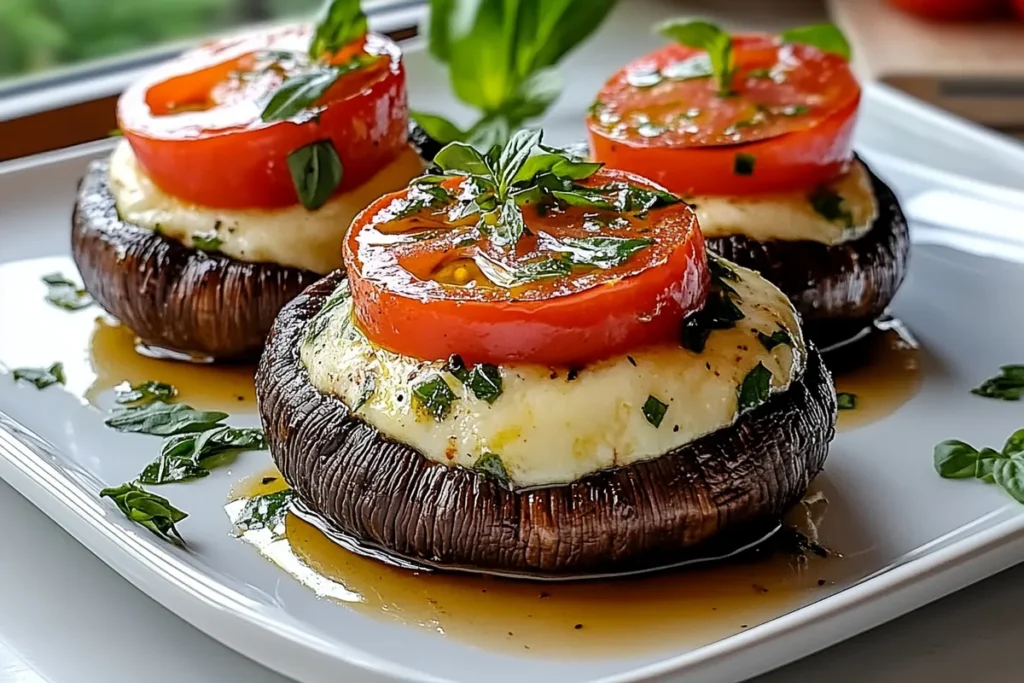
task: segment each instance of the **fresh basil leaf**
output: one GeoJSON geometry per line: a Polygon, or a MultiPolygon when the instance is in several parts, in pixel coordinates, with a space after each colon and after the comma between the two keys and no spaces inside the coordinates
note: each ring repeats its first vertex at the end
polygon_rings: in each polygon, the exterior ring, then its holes
{"type": "Polygon", "coordinates": [[[305,337],[305,343],[309,344],[313,342],[325,331],[331,320],[331,313],[350,299],[350,291],[347,279],[342,281],[326,300],[320,310],[307,322],[305,337]]]}
{"type": "Polygon", "coordinates": [[[482,453],[473,465],[473,470],[477,472],[493,478],[497,480],[506,487],[509,483],[509,476],[502,460],[498,455],[491,453],[482,453]]]}
{"type": "Polygon", "coordinates": [[[792,339],[788,332],[780,327],[779,329],[773,331],[771,335],[766,335],[758,330],[757,335],[759,340],[766,350],[770,351],[780,345],[784,345],[792,347],[792,339]]]}
{"type": "Polygon", "coordinates": [[[434,163],[444,171],[448,173],[463,173],[471,175],[486,176],[491,175],[491,170],[483,156],[471,145],[460,142],[451,142],[438,152],[434,159],[434,163]]]}
{"type": "Polygon", "coordinates": [[[542,116],[550,107],[561,93],[564,87],[564,80],[556,68],[547,68],[531,74],[518,88],[514,96],[510,97],[508,102],[502,109],[502,116],[509,124],[511,130],[528,120],[542,116]]]}
{"type": "Polygon", "coordinates": [[[647,421],[656,428],[659,428],[667,411],[668,405],[650,394],[642,407],[642,411],[647,421]]]}
{"type": "MultiPolygon", "coordinates": [[[[495,150],[508,140],[515,126],[504,113],[498,113],[485,116],[470,128],[467,134],[467,140],[474,148],[482,150],[495,150]]],[[[491,160],[496,166],[497,158],[491,160]]]]}
{"type": "Polygon", "coordinates": [[[758,407],[766,402],[770,394],[772,374],[760,361],[745,377],[738,391],[738,411],[742,413],[758,407]]]}
{"type": "Polygon", "coordinates": [[[412,394],[415,400],[437,421],[443,421],[448,414],[456,397],[448,385],[440,375],[435,375],[412,386],[412,394]]]}
{"type": "Polygon", "coordinates": [[[203,251],[218,251],[223,242],[219,237],[217,231],[209,231],[207,232],[198,232],[192,233],[191,238],[192,246],[198,250],[203,251]]]}
{"type": "Polygon", "coordinates": [[[1006,458],[1007,456],[993,449],[985,447],[981,449],[978,455],[975,477],[989,484],[994,483],[994,476],[993,472],[998,461],[1006,458]]]}
{"type": "Polygon", "coordinates": [[[582,188],[576,188],[571,191],[562,191],[554,190],[550,193],[557,199],[571,206],[593,209],[603,211],[618,211],[614,199],[610,199],[599,190],[593,190],[582,188]]]}
{"type": "Polygon", "coordinates": [[[108,497],[128,519],[146,528],[163,540],[179,546],[184,546],[184,542],[175,525],[186,518],[187,514],[171,505],[167,499],[149,492],[134,483],[125,483],[118,487],[106,488],[100,492],[100,497],[108,497]]]}
{"type": "Polygon", "coordinates": [[[520,265],[515,268],[511,268],[492,259],[483,254],[479,254],[474,257],[474,261],[484,275],[493,283],[504,288],[512,288],[538,280],[569,275],[572,271],[572,265],[568,260],[551,258],[547,258],[520,265]]]}
{"type": "Polygon", "coordinates": [[[582,180],[588,178],[593,175],[605,165],[600,162],[589,162],[567,158],[563,158],[551,168],[551,173],[558,178],[568,180],[582,180]]]}
{"type": "Polygon", "coordinates": [[[172,436],[165,441],[159,457],[144,469],[139,479],[141,483],[157,485],[190,480],[207,476],[211,468],[226,455],[245,450],[266,450],[267,444],[262,430],[254,428],[234,428],[226,426],[218,426],[203,432],[172,436]]]}
{"type": "Polygon", "coordinates": [[[86,290],[77,283],[69,279],[60,273],[51,273],[42,278],[48,289],[46,296],[46,302],[66,310],[74,311],[90,306],[94,301],[86,290]]]}
{"type": "Polygon", "coordinates": [[[401,219],[409,217],[428,209],[440,209],[452,202],[452,198],[448,193],[446,189],[436,184],[423,183],[414,180],[404,199],[393,202],[392,206],[402,207],[393,211],[392,219],[401,219]]]}
{"type": "Polygon", "coordinates": [[[809,198],[813,209],[829,221],[841,224],[848,228],[853,227],[853,217],[851,212],[843,208],[843,197],[832,189],[825,187],[820,187],[813,192],[809,198]]]}
{"type": "Polygon", "coordinates": [[[964,442],[956,440],[946,440],[935,446],[933,456],[935,469],[942,478],[973,478],[977,475],[979,454],[975,448],[964,442]]]}
{"type": "Polygon", "coordinates": [[[538,130],[521,130],[514,133],[508,142],[502,149],[498,161],[498,166],[501,170],[498,177],[499,185],[499,193],[502,193],[515,182],[516,177],[533,152],[537,149],[542,137],[542,132],[538,130]]]}
{"type": "Polygon", "coordinates": [[[177,389],[172,385],[156,381],[145,381],[125,387],[118,388],[115,400],[118,404],[133,404],[150,403],[156,401],[166,402],[174,399],[177,395],[177,389]]]}
{"type": "Polygon", "coordinates": [[[654,240],[648,238],[599,237],[564,238],[560,240],[545,235],[541,245],[550,250],[567,254],[574,265],[592,266],[603,268],[609,268],[619,266],[625,263],[637,252],[654,244],[654,240]]]}
{"type": "Polygon", "coordinates": [[[228,417],[226,413],[211,411],[199,411],[185,404],[170,404],[157,401],[144,406],[120,408],[114,411],[105,421],[106,425],[120,431],[165,436],[184,433],[205,431],[228,417]]]}
{"type": "Polygon", "coordinates": [[[821,24],[792,28],[782,32],[779,37],[785,42],[810,45],[826,53],[836,54],[849,62],[852,56],[852,49],[846,37],[838,27],[830,23],[821,24]]]}
{"type": "Polygon", "coordinates": [[[286,121],[314,105],[340,77],[345,70],[334,67],[319,65],[309,70],[292,76],[284,81],[268,100],[261,114],[261,119],[266,122],[286,121]]]}
{"type": "Polygon", "coordinates": [[[671,20],[660,25],[658,31],[664,36],[684,45],[707,52],[713,74],[718,85],[719,94],[724,96],[732,93],[732,81],[735,71],[732,43],[731,37],[718,26],[707,21],[693,21],[671,20]]]}
{"type": "Polygon", "coordinates": [[[1008,437],[1001,452],[1009,457],[1012,456],[1024,454],[1024,429],[1016,431],[1008,437]]]}
{"type": "Polygon", "coordinates": [[[209,471],[197,463],[187,459],[167,458],[160,457],[145,467],[139,477],[139,482],[148,485],[161,485],[171,483],[178,483],[203,478],[209,475],[209,471]]]}
{"type": "Polygon", "coordinates": [[[297,499],[297,495],[292,488],[280,491],[257,496],[247,499],[244,505],[232,522],[238,533],[243,533],[249,531],[267,529],[271,531],[275,538],[284,537],[287,515],[293,503],[297,499]]]}
{"type": "Polygon", "coordinates": [[[469,135],[447,119],[438,115],[415,111],[411,111],[410,116],[418,126],[423,129],[430,138],[443,145],[456,141],[465,141],[469,135]]]}
{"type": "Polygon", "coordinates": [[[326,54],[332,54],[365,35],[369,29],[367,19],[360,6],[360,0],[331,0],[325,7],[317,22],[309,48],[310,59],[319,59],[326,54]]]}
{"type": "Polygon", "coordinates": [[[524,217],[521,208],[513,201],[509,201],[502,204],[498,217],[498,222],[493,226],[491,241],[496,245],[502,247],[514,246],[524,233],[525,227],[524,217]]]}
{"type": "MultiPolygon", "coordinates": [[[[707,297],[703,308],[687,316],[682,323],[680,337],[681,346],[695,353],[703,353],[707,340],[713,330],[734,328],[737,321],[744,319],[745,315],[733,299],[735,295],[730,287],[721,280],[712,278],[712,288],[707,297]]],[[[709,264],[716,260],[709,258],[709,264]]]]}
{"type": "Polygon", "coordinates": [[[839,392],[837,395],[837,406],[838,410],[852,410],[857,408],[857,395],[852,393],[844,392],[839,392]]]}
{"type": "Polygon", "coordinates": [[[340,185],[343,175],[343,166],[331,140],[323,140],[311,143],[290,153],[287,158],[287,163],[299,200],[307,210],[314,211],[322,207],[340,185]]]}
{"type": "Polygon", "coordinates": [[[996,461],[993,466],[992,473],[993,481],[1020,503],[1024,503],[1024,460],[1008,458],[996,461]]]}
{"type": "Polygon", "coordinates": [[[66,382],[66,378],[62,362],[57,362],[46,368],[30,368],[26,367],[13,369],[13,377],[15,381],[24,381],[32,384],[38,389],[43,389],[56,384],[64,385],[66,382]]]}
{"type": "Polygon", "coordinates": [[[971,393],[983,397],[1008,401],[1020,401],[1024,392],[1024,365],[1006,365],[1001,368],[998,376],[989,379],[977,388],[973,389],[971,393]]]}
{"type": "Polygon", "coordinates": [[[684,60],[674,62],[661,69],[660,75],[665,78],[673,80],[688,80],[713,76],[715,72],[709,54],[699,54],[684,60]]]}
{"type": "Polygon", "coordinates": [[[750,154],[742,153],[737,153],[734,158],[734,175],[749,176],[753,175],[756,161],[756,157],[750,154]]]}
{"type": "Polygon", "coordinates": [[[479,399],[485,401],[489,404],[493,404],[503,393],[503,385],[502,376],[498,367],[488,364],[478,364],[469,371],[465,379],[459,378],[473,393],[479,399]]]}

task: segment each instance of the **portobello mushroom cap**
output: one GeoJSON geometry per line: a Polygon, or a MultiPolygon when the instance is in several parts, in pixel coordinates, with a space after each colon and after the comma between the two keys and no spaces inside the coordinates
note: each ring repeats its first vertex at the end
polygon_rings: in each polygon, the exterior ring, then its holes
{"type": "Polygon", "coordinates": [[[711,543],[743,538],[777,520],[803,496],[812,478],[821,470],[834,434],[836,404],[831,379],[817,351],[809,345],[807,369],[787,390],[739,417],[735,424],[656,458],[591,474],[569,484],[511,491],[495,479],[468,469],[437,463],[351,414],[343,401],[314,389],[299,356],[305,323],[318,312],[344,276],[339,272],[326,277],[283,308],[271,332],[255,378],[259,409],[274,461],[303,504],[354,542],[432,566],[550,576],[587,574],[665,565],[684,559],[711,543]]]}
{"type": "Polygon", "coordinates": [[[872,228],[861,238],[834,245],[808,241],[775,240],[760,242],[741,235],[704,239],[708,248],[726,259],[756,271],[781,289],[790,299],[802,317],[805,335],[820,347],[825,348],[856,336],[884,313],[902,283],[907,271],[910,247],[909,229],[895,193],[868,168],[879,211],[872,228]]]}
{"type": "Polygon", "coordinates": [[[269,263],[241,262],[218,253],[196,250],[151,230],[121,220],[107,180],[110,161],[102,160],[91,163],[80,184],[72,219],[72,255],[84,281],[85,288],[104,309],[130,327],[144,344],[196,357],[224,360],[255,359],[280,308],[321,277],[311,271],[269,263]]]}

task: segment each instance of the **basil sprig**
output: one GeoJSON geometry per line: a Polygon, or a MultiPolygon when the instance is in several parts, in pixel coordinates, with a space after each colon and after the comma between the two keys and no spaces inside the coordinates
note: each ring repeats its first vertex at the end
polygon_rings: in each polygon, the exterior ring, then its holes
{"type": "Polygon", "coordinates": [[[200,411],[184,404],[173,404],[160,401],[155,401],[139,407],[128,407],[117,409],[106,419],[105,424],[119,431],[164,436],[206,431],[228,417],[226,413],[214,411],[200,411]]]}
{"type": "Polygon", "coordinates": [[[139,479],[140,483],[157,485],[206,477],[211,469],[229,456],[244,451],[265,450],[267,445],[263,431],[257,428],[236,428],[220,425],[199,433],[189,433],[172,436],[165,440],[159,457],[144,469],[139,479]]]}
{"type": "Polygon", "coordinates": [[[983,397],[1008,401],[1020,401],[1024,392],[1024,365],[1005,365],[1000,368],[1000,374],[984,381],[979,387],[972,389],[971,393],[983,397]]]}
{"type": "Polygon", "coordinates": [[[314,60],[323,58],[325,54],[330,55],[365,35],[369,29],[366,14],[362,11],[360,0],[328,0],[317,22],[309,48],[309,57],[314,60]]]}
{"type": "Polygon", "coordinates": [[[341,160],[331,140],[323,140],[311,143],[290,153],[287,158],[287,163],[298,198],[307,210],[314,211],[322,207],[341,183],[343,172],[341,160]]]}
{"type": "Polygon", "coordinates": [[[117,487],[105,488],[100,493],[100,497],[109,497],[128,519],[144,527],[162,539],[175,545],[184,546],[184,542],[175,525],[187,517],[186,513],[174,507],[167,499],[147,491],[134,482],[128,482],[117,487]]]}
{"type": "Polygon", "coordinates": [[[93,299],[86,290],[77,283],[60,273],[51,273],[42,278],[48,289],[46,296],[46,301],[55,306],[71,311],[79,310],[89,306],[93,303],[93,299]]]}
{"type": "Polygon", "coordinates": [[[830,23],[819,24],[792,28],[782,32],[779,37],[786,43],[793,43],[810,45],[826,53],[836,54],[848,62],[852,56],[852,49],[846,37],[838,27],[830,23]]]}
{"type": "Polygon", "coordinates": [[[580,44],[598,28],[615,4],[615,0],[524,0],[513,2],[466,0],[430,0],[429,50],[433,56],[448,67],[449,80],[458,99],[482,113],[480,119],[465,131],[441,115],[413,112],[412,117],[432,138],[443,144],[455,141],[467,142],[481,149],[502,143],[523,124],[544,114],[561,92],[564,83],[556,67],[564,56],[580,44]]]}
{"type": "Polygon", "coordinates": [[[1015,432],[1008,437],[1001,451],[986,447],[979,450],[962,441],[954,440],[944,441],[935,446],[933,457],[935,469],[941,477],[955,479],[976,478],[988,483],[995,483],[1020,503],[1024,503],[1024,429],[1015,432]]]}
{"type": "Polygon", "coordinates": [[[66,378],[63,365],[60,361],[46,368],[31,368],[29,367],[17,368],[12,371],[14,381],[24,381],[32,384],[38,389],[43,389],[56,384],[64,385],[66,382],[66,378]]]}
{"type": "Polygon", "coordinates": [[[662,23],[657,30],[664,36],[689,47],[706,51],[709,59],[712,74],[717,84],[719,95],[726,96],[732,94],[732,81],[736,70],[734,60],[731,36],[715,24],[705,21],[690,21],[675,19],[662,23]]]}

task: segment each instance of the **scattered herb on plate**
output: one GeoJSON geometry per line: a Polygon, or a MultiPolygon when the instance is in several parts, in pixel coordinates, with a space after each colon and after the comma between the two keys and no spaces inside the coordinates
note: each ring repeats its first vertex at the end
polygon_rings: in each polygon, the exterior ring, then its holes
{"type": "Polygon", "coordinates": [[[285,523],[288,512],[297,495],[291,488],[276,492],[257,496],[248,499],[237,515],[233,517],[232,522],[238,533],[263,529],[269,529],[275,537],[283,537],[285,529],[285,523]]]}
{"type": "Polygon", "coordinates": [[[837,406],[838,410],[856,410],[858,397],[855,393],[839,392],[837,395],[837,406]]]}
{"type": "Polygon", "coordinates": [[[115,409],[105,421],[106,425],[120,431],[165,436],[194,432],[206,431],[228,417],[226,413],[215,411],[200,411],[184,404],[170,404],[159,400],[148,404],[136,407],[126,407],[115,409]]]}
{"type": "Polygon", "coordinates": [[[171,384],[150,380],[130,385],[126,382],[116,388],[116,403],[124,405],[132,404],[139,405],[160,401],[167,402],[173,400],[177,395],[177,389],[171,384]]]}
{"type": "Polygon", "coordinates": [[[473,465],[474,470],[496,479],[504,486],[508,486],[509,482],[509,476],[506,468],[500,456],[492,453],[483,453],[476,461],[473,465]]]}
{"type": "Polygon", "coordinates": [[[1019,502],[1024,504],[1024,429],[1015,432],[1008,437],[1001,451],[990,448],[977,449],[963,441],[955,440],[944,441],[935,446],[933,457],[936,471],[942,478],[961,479],[974,478],[997,485],[1019,502]]]}
{"type": "Polygon", "coordinates": [[[55,306],[71,311],[79,310],[92,305],[93,299],[83,287],[60,273],[51,273],[42,278],[48,289],[45,300],[55,306]]]}
{"type": "Polygon", "coordinates": [[[15,381],[24,381],[32,384],[38,389],[43,389],[56,384],[64,385],[66,382],[66,378],[62,362],[57,362],[46,368],[31,368],[27,367],[19,368],[15,368],[12,372],[15,381]]]}
{"type": "Polygon", "coordinates": [[[1024,392],[1024,365],[1005,365],[1000,368],[1000,374],[984,381],[980,386],[972,390],[973,394],[987,398],[997,399],[1005,401],[1020,401],[1024,392]]]}
{"type": "Polygon", "coordinates": [[[212,468],[223,462],[229,456],[244,451],[265,450],[267,446],[263,431],[257,428],[233,428],[223,424],[202,432],[171,436],[164,441],[159,457],[144,469],[139,478],[140,483],[155,485],[186,481],[206,477],[212,468]]]}
{"type": "Polygon", "coordinates": [[[128,519],[146,528],[163,540],[179,546],[184,546],[184,542],[175,525],[186,518],[188,514],[172,506],[167,499],[147,491],[133,481],[116,487],[102,489],[100,497],[109,497],[128,519]]]}

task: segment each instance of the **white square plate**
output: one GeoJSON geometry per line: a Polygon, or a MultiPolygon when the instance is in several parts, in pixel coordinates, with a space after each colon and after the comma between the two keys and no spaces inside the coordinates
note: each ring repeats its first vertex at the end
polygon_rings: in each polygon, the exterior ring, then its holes
{"type": "MultiPolygon", "coordinates": [[[[932,446],[948,437],[996,447],[1024,422],[1020,404],[995,402],[972,396],[969,391],[1003,364],[1024,361],[1019,297],[1024,288],[1024,196],[995,182],[1024,187],[1024,152],[1010,143],[880,88],[867,86],[859,135],[861,153],[897,190],[911,216],[915,243],[910,274],[893,310],[922,344],[922,389],[889,417],[839,435],[818,485],[829,497],[824,536],[845,555],[825,586],[755,610],[725,625],[720,617],[692,615],[688,626],[648,649],[610,647],[552,656],[477,647],[443,631],[445,619],[413,627],[317,596],[232,536],[223,507],[231,485],[268,468],[268,455],[252,453],[202,481],[160,490],[192,515],[181,527],[189,542],[188,552],[165,545],[97,498],[98,490],[133,478],[158,452],[155,437],[116,433],[103,426],[104,411],[112,406],[111,373],[138,380],[146,368],[109,344],[104,353],[84,343],[96,330],[96,309],[69,313],[44,306],[40,275],[57,270],[75,273],[66,253],[74,187],[88,160],[109,151],[109,142],[0,165],[0,475],[134,585],[212,637],[275,670],[309,683],[343,680],[472,681],[638,681],[678,675],[689,681],[733,681],[759,673],[867,629],[1017,562],[1024,547],[1024,510],[992,486],[942,480],[932,470],[932,446]],[[4,368],[50,364],[59,359],[68,366],[68,387],[43,390],[13,382],[4,368]]],[[[615,67],[648,48],[647,27],[664,12],[661,3],[632,3],[602,30],[614,41],[596,41],[570,59],[568,91],[549,119],[549,142],[568,142],[582,137],[581,117],[598,85],[615,67]]],[[[443,75],[418,49],[407,55],[413,105],[426,110],[466,113],[451,101],[443,75]]],[[[251,406],[231,417],[234,424],[257,424],[251,406]]],[[[176,368],[183,382],[195,382],[194,369],[176,368]]]]}

